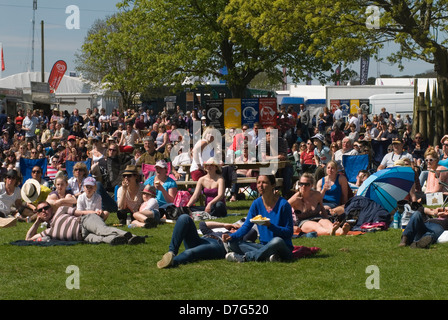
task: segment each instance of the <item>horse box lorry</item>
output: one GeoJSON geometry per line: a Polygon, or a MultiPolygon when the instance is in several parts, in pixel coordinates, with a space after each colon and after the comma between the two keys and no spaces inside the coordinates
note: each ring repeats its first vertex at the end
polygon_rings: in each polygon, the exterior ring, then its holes
{"type": "Polygon", "coordinates": [[[414,103],[414,93],[397,92],[392,94],[376,94],[369,97],[369,114],[373,115],[376,114],[380,114],[382,109],[385,108],[387,112],[388,112],[394,115],[401,113],[402,117],[408,114],[412,117],[413,113],[414,103]]]}

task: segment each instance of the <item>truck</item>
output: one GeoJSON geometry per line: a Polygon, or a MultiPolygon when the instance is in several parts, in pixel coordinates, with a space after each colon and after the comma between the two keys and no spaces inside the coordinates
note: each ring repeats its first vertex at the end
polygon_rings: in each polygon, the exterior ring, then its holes
{"type": "Polygon", "coordinates": [[[408,114],[412,117],[413,113],[414,103],[414,93],[397,92],[393,94],[376,94],[369,97],[369,114],[380,114],[383,107],[386,111],[394,115],[399,114],[403,116],[408,114]]]}

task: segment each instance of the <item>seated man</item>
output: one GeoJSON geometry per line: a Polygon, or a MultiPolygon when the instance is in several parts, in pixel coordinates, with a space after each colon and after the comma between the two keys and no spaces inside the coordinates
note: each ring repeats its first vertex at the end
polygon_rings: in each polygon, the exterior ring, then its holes
{"type": "Polygon", "coordinates": [[[404,143],[402,139],[396,139],[392,141],[393,151],[389,153],[386,154],[383,158],[379,166],[378,167],[378,171],[394,166],[396,161],[403,159],[401,158],[406,158],[410,159],[412,164],[413,164],[413,159],[412,155],[407,152],[403,150],[404,143]]]}
{"type": "Polygon", "coordinates": [[[342,162],[343,158],[343,155],[357,155],[360,153],[355,149],[353,147],[353,142],[350,138],[346,137],[342,140],[342,148],[338,150],[334,153],[334,159],[338,165],[338,170],[344,170],[342,162]]]}
{"type": "Polygon", "coordinates": [[[46,201],[42,201],[37,205],[36,212],[37,216],[36,220],[27,233],[26,240],[30,241],[45,237],[49,237],[52,239],[66,241],[83,241],[91,243],[107,243],[112,245],[131,244],[138,244],[146,242],[144,237],[134,235],[129,232],[116,228],[107,226],[102,218],[96,214],[89,214],[85,215],[80,218],[74,215],[76,208],[65,207],[61,207],[54,213],[52,207],[46,201]],[[37,231],[43,221],[49,223],[50,227],[39,233],[37,231]]]}
{"type": "Polygon", "coordinates": [[[42,178],[42,168],[39,166],[35,166],[32,168],[31,175],[32,177],[26,181],[22,187],[21,192],[22,199],[26,204],[19,211],[22,216],[17,218],[19,221],[27,217],[31,217],[31,220],[34,221],[36,217],[34,212],[38,203],[45,200],[52,191],[47,185],[47,181],[42,178]]]}

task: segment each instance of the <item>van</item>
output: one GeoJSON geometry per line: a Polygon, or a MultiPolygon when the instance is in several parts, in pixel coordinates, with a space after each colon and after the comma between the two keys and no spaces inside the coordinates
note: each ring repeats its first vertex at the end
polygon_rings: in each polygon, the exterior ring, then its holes
{"type": "Polygon", "coordinates": [[[408,114],[412,117],[414,108],[414,93],[409,93],[397,92],[393,94],[379,94],[373,95],[369,97],[369,114],[375,115],[376,114],[380,114],[383,107],[388,112],[393,115],[400,114],[404,116],[408,114]]]}

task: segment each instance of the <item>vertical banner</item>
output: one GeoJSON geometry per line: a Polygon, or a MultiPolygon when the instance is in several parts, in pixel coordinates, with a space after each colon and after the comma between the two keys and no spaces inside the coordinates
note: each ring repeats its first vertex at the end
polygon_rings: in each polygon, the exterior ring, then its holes
{"type": "Polygon", "coordinates": [[[343,116],[346,117],[349,115],[350,111],[350,100],[340,100],[340,104],[342,108],[341,109],[343,116]]]}
{"type": "Polygon", "coordinates": [[[350,113],[353,114],[357,114],[358,112],[359,107],[360,105],[360,101],[356,99],[352,99],[351,101],[350,99],[350,113]]]}
{"type": "Polygon", "coordinates": [[[370,56],[363,56],[365,57],[361,57],[360,68],[360,85],[367,85],[368,79],[369,61],[370,56]]]}
{"type": "Polygon", "coordinates": [[[225,129],[234,127],[235,128],[240,128],[241,126],[241,99],[224,99],[224,125],[225,129]]]}
{"type": "Polygon", "coordinates": [[[260,98],[259,101],[260,118],[259,119],[260,124],[264,127],[269,125],[273,125],[276,126],[277,108],[277,99],[275,98],[260,98]]]}
{"type": "Polygon", "coordinates": [[[330,101],[330,111],[333,113],[339,108],[340,104],[340,100],[333,99],[331,100],[330,101]]]}
{"type": "Polygon", "coordinates": [[[225,131],[224,124],[224,115],[222,111],[223,109],[223,100],[221,99],[211,99],[213,100],[208,100],[206,106],[206,122],[208,126],[212,126],[219,130],[223,135],[225,131]]]}
{"type": "Polygon", "coordinates": [[[48,80],[48,84],[50,85],[50,92],[53,93],[56,91],[67,69],[67,65],[65,61],[61,60],[58,60],[53,66],[48,80]]]}
{"type": "Polygon", "coordinates": [[[1,55],[1,71],[4,71],[5,69],[5,63],[4,58],[3,47],[2,43],[0,43],[1,55]]]}
{"type": "Polygon", "coordinates": [[[341,65],[339,65],[336,70],[335,72],[336,76],[336,78],[335,85],[338,86],[340,85],[340,79],[341,69],[341,65]]]}
{"type": "Polygon", "coordinates": [[[259,100],[256,98],[252,99],[242,99],[241,105],[242,121],[242,125],[246,124],[247,125],[251,128],[252,128],[254,123],[259,122],[259,100]]]}
{"type": "Polygon", "coordinates": [[[370,106],[369,101],[369,99],[360,99],[359,102],[360,108],[361,108],[363,113],[369,113],[370,106]]]}

